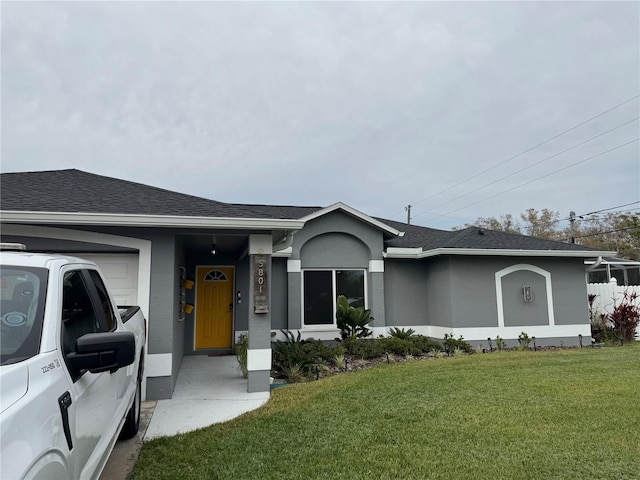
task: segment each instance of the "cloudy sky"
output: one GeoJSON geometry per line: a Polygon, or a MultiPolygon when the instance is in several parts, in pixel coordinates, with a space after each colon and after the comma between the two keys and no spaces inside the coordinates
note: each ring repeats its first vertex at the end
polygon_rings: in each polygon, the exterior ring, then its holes
{"type": "Polygon", "coordinates": [[[556,209],[565,218],[571,209],[581,214],[640,200],[640,3],[636,2],[318,2],[1,2],[1,168],[3,172],[75,168],[228,202],[327,206],[340,200],[370,215],[399,220],[406,219],[405,205],[412,205],[413,223],[446,229],[473,221],[478,217],[522,212],[529,207],[556,209]]]}

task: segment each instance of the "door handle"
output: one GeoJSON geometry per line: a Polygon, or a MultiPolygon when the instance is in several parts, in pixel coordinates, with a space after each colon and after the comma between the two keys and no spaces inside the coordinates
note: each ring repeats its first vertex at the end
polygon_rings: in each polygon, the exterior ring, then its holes
{"type": "Polygon", "coordinates": [[[230,303],[229,306],[229,310],[232,311],[233,311],[233,303],[230,303]]]}
{"type": "Polygon", "coordinates": [[[69,450],[73,450],[73,445],[70,431],[68,409],[72,405],[72,400],[69,391],[66,391],[63,395],[59,397],[58,402],[62,416],[63,428],[65,436],[69,450]]]}

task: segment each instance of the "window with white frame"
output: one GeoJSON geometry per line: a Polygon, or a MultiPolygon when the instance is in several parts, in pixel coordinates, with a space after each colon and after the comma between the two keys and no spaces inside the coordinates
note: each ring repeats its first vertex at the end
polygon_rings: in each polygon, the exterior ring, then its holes
{"type": "Polygon", "coordinates": [[[366,280],[365,269],[334,269],[332,270],[304,270],[303,275],[303,300],[304,326],[330,326],[335,325],[336,319],[335,314],[336,302],[338,295],[344,295],[353,307],[366,307],[366,280]]]}

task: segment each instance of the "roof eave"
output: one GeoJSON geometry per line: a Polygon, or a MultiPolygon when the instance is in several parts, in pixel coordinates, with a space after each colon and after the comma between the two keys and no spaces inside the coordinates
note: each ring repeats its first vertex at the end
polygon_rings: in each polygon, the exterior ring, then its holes
{"type": "Polygon", "coordinates": [[[370,224],[394,236],[402,237],[405,233],[398,230],[345,204],[341,202],[337,202],[337,203],[312,213],[304,217],[300,218],[300,220],[305,222],[322,216],[337,210],[342,210],[361,220],[370,224]]]}
{"type": "Polygon", "coordinates": [[[3,223],[54,224],[77,225],[137,226],[144,227],[212,228],[245,229],[294,230],[300,230],[304,225],[304,221],[284,219],[212,217],[127,214],[114,214],[75,212],[42,212],[20,211],[0,211],[0,218],[3,223]]]}
{"type": "Polygon", "coordinates": [[[560,257],[589,258],[603,256],[610,256],[616,252],[608,251],[591,251],[569,250],[538,250],[516,249],[481,249],[459,248],[440,248],[424,251],[420,248],[415,249],[407,248],[398,248],[390,247],[384,254],[385,258],[411,258],[418,259],[444,255],[490,256],[516,256],[520,257],[524,256],[535,257],[560,257]]]}

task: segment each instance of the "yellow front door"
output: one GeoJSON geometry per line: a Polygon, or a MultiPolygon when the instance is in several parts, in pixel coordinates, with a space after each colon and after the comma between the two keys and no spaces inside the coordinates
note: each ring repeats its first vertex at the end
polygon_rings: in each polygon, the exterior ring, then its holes
{"type": "Polygon", "coordinates": [[[195,349],[222,348],[228,348],[232,347],[233,325],[233,305],[234,301],[233,294],[233,267],[197,267],[196,300],[196,322],[195,349]]]}

